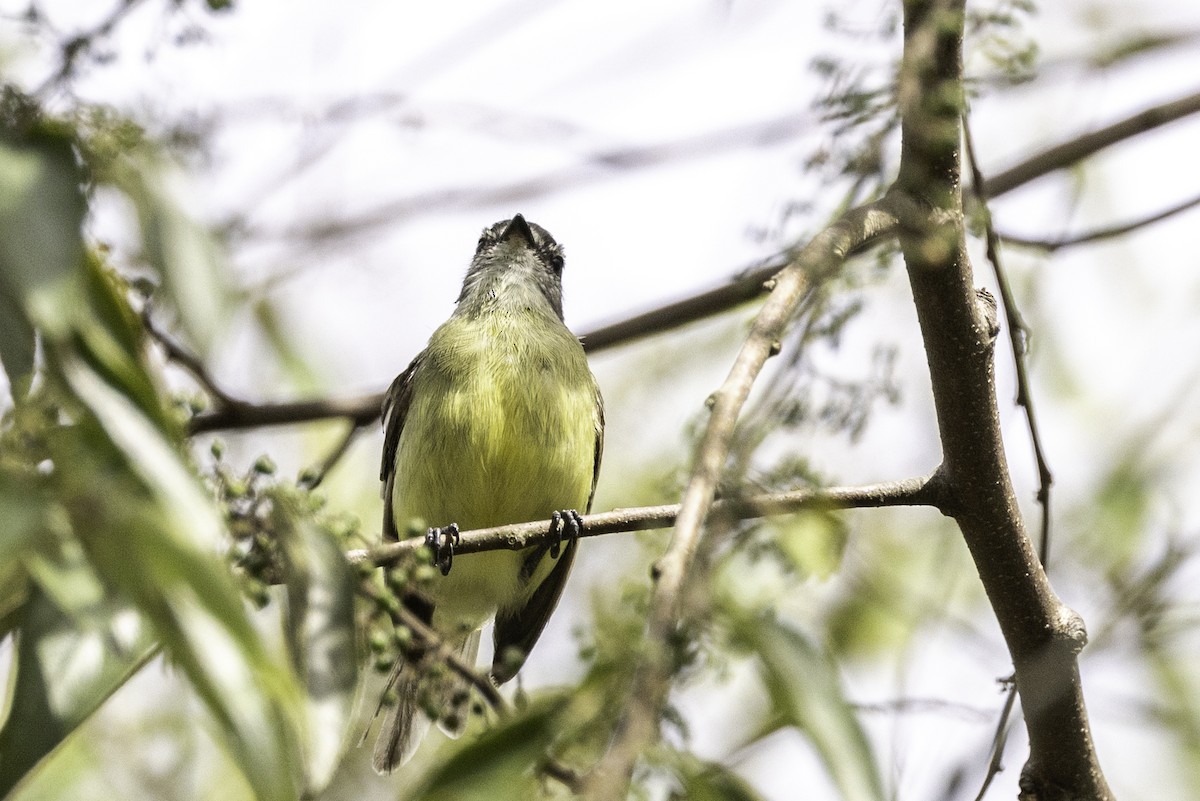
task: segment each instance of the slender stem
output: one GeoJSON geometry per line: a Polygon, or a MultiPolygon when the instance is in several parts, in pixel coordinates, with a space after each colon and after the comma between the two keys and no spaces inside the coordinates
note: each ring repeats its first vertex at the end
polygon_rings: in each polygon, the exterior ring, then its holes
{"type": "MultiPolygon", "coordinates": [[[[937,475],[926,478],[913,478],[864,486],[803,489],[739,499],[720,500],[713,503],[711,512],[732,519],[751,519],[815,509],[878,508],[896,506],[930,506],[940,508],[945,501],[937,475]]],[[[589,537],[625,532],[667,528],[674,525],[680,512],[680,504],[666,505],[617,510],[583,516],[581,537],[589,537]]],[[[465,554],[496,550],[520,550],[548,540],[550,522],[545,520],[461,532],[454,554],[465,554]]],[[[346,557],[351,564],[389,565],[421,548],[425,541],[419,537],[347,552],[346,557]]]]}
{"type": "Polygon", "coordinates": [[[186,348],[155,323],[149,302],[141,313],[143,325],[148,335],[164,349],[168,359],[182,367],[197,381],[219,406],[246,405],[241,401],[235,399],[220,386],[211,375],[201,359],[197,355],[186,348]]]}
{"type": "Polygon", "coordinates": [[[125,16],[144,0],[123,0],[104,20],[91,30],[72,36],[61,45],[60,62],[58,68],[35,89],[33,95],[43,98],[54,90],[60,87],[74,74],[80,58],[90,50],[96,41],[109,35],[125,16]]]}
{"type": "Polygon", "coordinates": [[[983,195],[993,198],[1006,193],[1039,177],[1080,162],[1103,149],[1169,123],[1200,112],[1200,90],[1168,102],[1150,107],[1109,125],[1074,138],[1045,150],[991,177],[983,184],[983,195]]]}
{"type": "Polygon", "coordinates": [[[311,490],[320,485],[331,470],[345,455],[363,428],[364,424],[353,422],[334,448],[323,458],[319,464],[304,471],[297,483],[303,489],[311,490]]]}
{"type": "Polygon", "coordinates": [[[1024,413],[1039,479],[1037,500],[1041,507],[1039,555],[1043,568],[1047,568],[1051,534],[1051,520],[1050,505],[1053,476],[1046,458],[1031,390],[1027,364],[1027,343],[1030,332],[1020,313],[1001,259],[1000,246],[986,198],[981,195],[985,180],[977,162],[967,114],[963,113],[962,120],[966,157],[972,179],[971,185],[981,204],[985,226],[986,256],[993,269],[1001,295],[1002,306],[1006,319],[1017,384],[1016,404],[1021,407],[1024,413]]]}
{"type": "Polygon", "coordinates": [[[1200,206],[1200,194],[1158,212],[1124,223],[1098,228],[1091,231],[1073,236],[1051,240],[1047,239],[1027,238],[1009,234],[998,234],[1000,240],[1010,244],[1041,249],[1052,252],[1065,248],[1102,241],[1122,236],[1165,220],[1200,206]]]}

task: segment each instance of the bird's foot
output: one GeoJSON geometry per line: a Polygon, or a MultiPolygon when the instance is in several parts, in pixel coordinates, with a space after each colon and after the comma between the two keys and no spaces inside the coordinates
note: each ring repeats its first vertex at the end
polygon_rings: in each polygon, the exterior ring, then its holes
{"type": "Polygon", "coordinates": [[[445,527],[435,527],[428,529],[425,540],[425,545],[433,552],[433,563],[440,571],[443,576],[449,575],[452,565],[455,546],[459,543],[460,539],[459,527],[455,522],[445,527]]]}
{"type": "Polygon", "coordinates": [[[555,511],[551,516],[551,521],[549,530],[550,544],[549,555],[556,560],[561,552],[564,540],[574,542],[581,536],[583,529],[582,518],[576,510],[571,509],[560,511],[555,511]]]}

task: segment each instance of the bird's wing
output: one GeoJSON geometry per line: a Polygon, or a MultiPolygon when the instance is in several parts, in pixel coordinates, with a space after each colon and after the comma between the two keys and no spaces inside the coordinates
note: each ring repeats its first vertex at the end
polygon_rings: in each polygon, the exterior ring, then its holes
{"type": "MultiPolygon", "coordinates": [[[[525,605],[507,613],[501,611],[496,615],[494,633],[494,655],[491,673],[497,683],[502,684],[514,676],[540,636],[562,593],[575,556],[576,542],[572,540],[565,544],[551,572],[539,585],[525,605]],[[515,664],[508,658],[508,650],[517,648],[521,656],[520,661],[515,664]]],[[[602,397],[597,389],[596,394],[595,437],[592,484],[585,513],[590,511],[595,492],[603,450],[604,432],[604,410],[602,397]]],[[[531,553],[522,569],[524,575],[531,575],[548,550],[548,546],[541,546],[531,553]]]]}
{"type": "Polygon", "coordinates": [[[380,473],[380,479],[383,484],[384,513],[383,518],[383,540],[388,541],[398,541],[399,537],[392,509],[392,494],[395,477],[395,462],[397,450],[412,398],[414,376],[424,356],[422,351],[392,383],[384,397],[382,405],[382,413],[385,436],[380,473]]]}

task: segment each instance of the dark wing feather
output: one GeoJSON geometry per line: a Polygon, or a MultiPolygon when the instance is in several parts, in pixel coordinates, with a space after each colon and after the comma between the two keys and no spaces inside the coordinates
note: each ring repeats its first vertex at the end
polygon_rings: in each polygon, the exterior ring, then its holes
{"type": "MultiPolygon", "coordinates": [[[[516,674],[521,664],[513,664],[506,659],[506,652],[513,647],[519,650],[522,664],[540,636],[562,593],[575,556],[576,542],[570,542],[565,545],[550,574],[544,579],[524,606],[506,613],[502,611],[496,615],[494,633],[494,659],[491,672],[494,680],[499,684],[506,682],[516,674]]],[[[596,390],[596,425],[592,484],[585,513],[590,512],[596,488],[603,451],[604,431],[604,410],[602,396],[596,390]]],[[[549,546],[541,546],[531,553],[522,570],[523,575],[532,575],[549,546]]]]}
{"type": "Polygon", "coordinates": [[[392,511],[392,494],[394,479],[395,460],[400,438],[411,403],[414,377],[424,355],[422,351],[392,383],[384,397],[382,405],[382,413],[385,436],[380,474],[380,479],[384,485],[382,494],[384,503],[383,526],[383,541],[397,541],[399,537],[392,511]]]}

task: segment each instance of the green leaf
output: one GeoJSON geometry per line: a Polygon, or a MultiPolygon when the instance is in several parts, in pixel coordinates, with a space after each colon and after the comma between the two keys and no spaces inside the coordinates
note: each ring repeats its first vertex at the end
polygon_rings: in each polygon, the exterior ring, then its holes
{"type": "Polygon", "coordinates": [[[74,313],[73,304],[62,302],[64,298],[79,297],[78,269],[84,258],[81,229],[86,207],[80,186],[81,178],[70,140],[64,136],[36,133],[19,144],[0,142],[0,292],[6,296],[9,304],[23,308],[36,326],[61,334],[67,329],[74,313]]]}
{"type": "Polygon", "coordinates": [[[540,781],[535,769],[543,759],[554,734],[553,721],[562,698],[540,698],[528,708],[505,719],[472,741],[453,745],[455,752],[426,776],[421,790],[411,796],[426,801],[524,801],[537,797],[540,781]]]}
{"type": "Polygon", "coordinates": [[[227,287],[224,258],[219,243],[212,234],[188,215],[178,201],[172,183],[179,180],[172,165],[145,143],[121,154],[120,161],[107,172],[108,179],[129,198],[137,212],[145,255],[163,279],[165,289],[191,342],[202,355],[208,353],[218,334],[224,330],[229,314],[230,294],[227,287]]]}
{"type": "Polygon", "coordinates": [[[248,618],[239,592],[224,562],[217,555],[222,542],[222,524],[216,510],[178,454],[140,411],[78,358],[67,357],[61,365],[65,381],[96,417],[92,426],[83,420],[77,427],[86,441],[55,459],[67,481],[76,472],[71,486],[76,530],[99,575],[125,593],[152,624],[167,652],[182,669],[220,724],[225,741],[260,799],[294,799],[297,792],[300,691],[290,670],[269,653],[248,618]]]}
{"type": "Polygon", "coordinates": [[[47,527],[45,503],[25,476],[4,471],[0,475],[0,586],[0,640],[19,624],[28,594],[28,577],[24,559],[37,543],[47,527]]]}
{"type": "Polygon", "coordinates": [[[354,578],[337,540],[308,520],[295,518],[289,504],[277,503],[275,508],[276,530],[284,533],[285,555],[288,563],[287,590],[286,635],[296,674],[302,678],[306,689],[304,747],[305,788],[310,793],[317,793],[328,784],[344,753],[347,729],[352,712],[358,661],[355,651],[354,578]]]}
{"type": "Polygon", "coordinates": [[[35,349],[35,336],[33,328],[16,298],[0,285],[0,365],[8,376],[10,385],[10,393],[15,398],[22,398],[28,390],[34,365],[35,349]]]}
{"type": "Polygon", "coordinates": [[[843,695],[836,666],[801,634],[769,618],[742,619],[734,629],[757,656],[765,683],[775,710],[787,724],[795,726],[807,736],[846,801],[881,801],[884,797],[882,783],[865,733],[843,695]]]}
{"type": "Polygon", "coordinates": [[[53,353],[57,355],[67,348],[78,354],[111,385],[135,403],[140,411],[173,440],[182,439],[182,426],[165,405],[155,380],[148,367],[145,352],[145,331],[130,305],[123,280],[109,268],[98,254],[89,253],[84,262],[84,277],[87,305],[78,316],[75,335],[70,342],[51,343],[53,353]]]}
{"type": "Polygon", "coordinates": [[[824,512],[805,512],[781,517],[769,521],[770,528],[774,531],[777,545],[797,574],[803,577],[810,576],[822,579],[828,578],[839,569],[848,539],[845,525],[840,518],[824,512]]]}
{"type": "Polygon", "coordinates": [[[682,797],[690,801],[761,801],[761,796],[745,780],[729,769],[719,764],[702,761],[688,755],[682,755],[674,769],[682,784],[682,797]]]}
{"type": "Polygon", "coordinates": [[[16,672],[9,713],[0,731],[0,796],[5,796],[24,779],[114,692],[150,659],[157,649],[150,632],[139,615],[127,606],[97,608],[93,626],[80,628],[77,617],[63,612],[44,592],[34,588],[21,611],[15,664],[16,672]]]}

